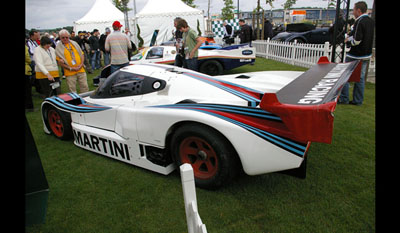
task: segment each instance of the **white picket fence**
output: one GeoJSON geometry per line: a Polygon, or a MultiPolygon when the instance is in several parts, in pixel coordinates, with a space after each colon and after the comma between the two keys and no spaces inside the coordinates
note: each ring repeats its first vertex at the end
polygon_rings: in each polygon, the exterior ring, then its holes
{"type": "MultiPolygon", "coordinates": [[[[330,61],[331,57],[332,46],[327,41],[323,44],[313,44],[297,43],[297,41],[291,42],[284,42],[271,40],[267,40],[260,40],[252,41],[252,46],[256,47],[256,56],[274,60],[298,66],[309,68],[317,63],[317,62],[321,56],[327,56],[330,61]]],[[[369,68],[369,72],[375,73],[375,47],[373,50],[373,54],[370,60],[369,68]]],[[[337,46],[336,51],[337,54],[341,52],[341,48],[337,46]]],[[[346,58],[346,52],[348,52],[349,48],[347,48],[344,55],[346,58]]],[[[334,58],[337,62],[338,57],[334,58]]]]}
{"type": "Polygon", "coordinates": [[[195,186],[194,175],[192,166],[186,163],[180,166],[180,172],[183,192],[185,208],[187,224],[188,228],[188,233],[207,233],[205,224],[203,224],[197,209],[197,200],[195,186]]]}
{"type": "Polygon", "coordinates": [[[266,57],[264,58],[275,60],[293,65],[304,67],[308,68],[316,64],[318,60],[321,56],[327,56],[330,60],[331,47],[328,41],[324,44],[313,44],[297,43],[297,41],[291,42],[285,42],[270,40],[269,39],[265,41],[263,40],[257,40],[252,42],[252,46],[256,47],[256,55],[260,57],[266,57]]]}

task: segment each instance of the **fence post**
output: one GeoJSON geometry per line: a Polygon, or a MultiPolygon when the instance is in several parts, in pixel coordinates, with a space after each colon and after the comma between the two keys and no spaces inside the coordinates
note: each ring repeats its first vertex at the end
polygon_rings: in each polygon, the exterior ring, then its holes
{"type": "Polygon", "coordinates": [[[198,213],[196,193],[195,189],[194,176],[192,166],[186,163],[180,166],[180,172],[183,192],[186,217],[188,229],[188,233],[207,233],[206,226],[202,222],[200,217],[198,213]]]}
{"type": "Polygon", "coordinates": [[[291,60],[290,64],[293,65],[295,64],[295,57],[297,42],[297,40],[294,40],[294,43],[292,44],[293,48],[292,46],[291,56],[291,60]]]}
{"type": "Polygon", "coordinates": [[[269,59],[269,51],[270,39],[268,36],[266,43],[266,59],[269,59]]]}
{"type": "Polygon", "coordinates": [[[329,47],[330,45],[328,41],[326,42],[325,42],[324,47],[324,51],[323,55],[324,54],[323,56],[329,57],[328,58],[330,61],[329,51],[329,47]]]}

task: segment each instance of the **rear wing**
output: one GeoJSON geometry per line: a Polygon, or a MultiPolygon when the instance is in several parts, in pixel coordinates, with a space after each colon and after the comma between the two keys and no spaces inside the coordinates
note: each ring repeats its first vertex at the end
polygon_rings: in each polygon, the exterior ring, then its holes
{"type": "Polygon", "coordinates": [[[276,93],[265,93],[260,104],[260,108],[279,116],[288,128],[293,134],[295,140],[327,143],[331,143],[333,128],[333,122],[334,118],[333,113],[335,109],[339,95],[344,84],[349,81],[355,81],[359,80],[361,65],[360,61],[355,61],[347,63],[330,63],[326,57],[321,57],[317,64],[301,75],[276,93]]]}

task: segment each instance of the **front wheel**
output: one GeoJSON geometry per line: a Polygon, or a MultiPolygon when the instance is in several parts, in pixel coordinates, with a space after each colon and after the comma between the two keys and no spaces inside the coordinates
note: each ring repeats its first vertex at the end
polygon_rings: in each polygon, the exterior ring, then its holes
{"type": "Polygon", "coordinates": [[[207,189],[215,189],[220,187],[229,181],[238,174],[239,170],[238,166],[239,161],[235,151],[225,137],[223,136],[215,130],[207,126],[195,124],[189,124],[177,129],[171,141],[172,154],[177,166],[179,166],[185,163],[189,163],[193,168],[196,185],[199,187],[207,189]]]}
{"type": "Polygon", "coordinates": [[[72,133],[71,118],[69,113],[63,112],[51,106],[47,109],[47,113],[46,117],[47,121],[46,123],[52,134],[56,136],[58,138],[63,140],[67,140],[72,138],[72,133]]]}

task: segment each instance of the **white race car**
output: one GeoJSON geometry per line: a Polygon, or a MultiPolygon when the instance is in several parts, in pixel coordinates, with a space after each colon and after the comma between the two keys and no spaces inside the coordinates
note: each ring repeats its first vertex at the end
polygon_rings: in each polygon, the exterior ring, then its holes
{"type": "Polygon", "coordinates": [[[162,64],[144,64],[128,66],[119,70],[108,77],[97,90],[79,95],[75,93],[62,94],[45,99],[41,107],[44,131],[61,139],[74,139],[74,144],[84,149],[134,165],[167,175],[183,163],[190,163],[193,167],[196,185],[205,188],[217,188],[231,180],[242,168],[247,175],[255,175],[286,170],[297,171],[299,176],[305,177],[306,154],[311,142],[319,142],[330,143],[333,129],[333,115],[338,95],[343,85],[354,71],[358,62],[339,64],[322,62],[306,72],[284,71],[274,71],[256,72],[214,77],[190,70],[162,64]]]}
{"type": "MultiPolygon", "coordinates": [[[[225,47],[210,45],[203,45],[198,51],[198,70],[202,73],[212,75],[219,75],[223,73],[223,70],[228,70],[248,64],[255,63],[256,55],[255,47],[251,47],[247,44],[242,44],[240,45],[234,45],[225,47]]],[[[175,46],[154,46],[152,47],[146,48],[131,58],[130,64],[143,64],[147,63],[168,64],[174,64],[176,54],[176,50],[175,46]]]]}

